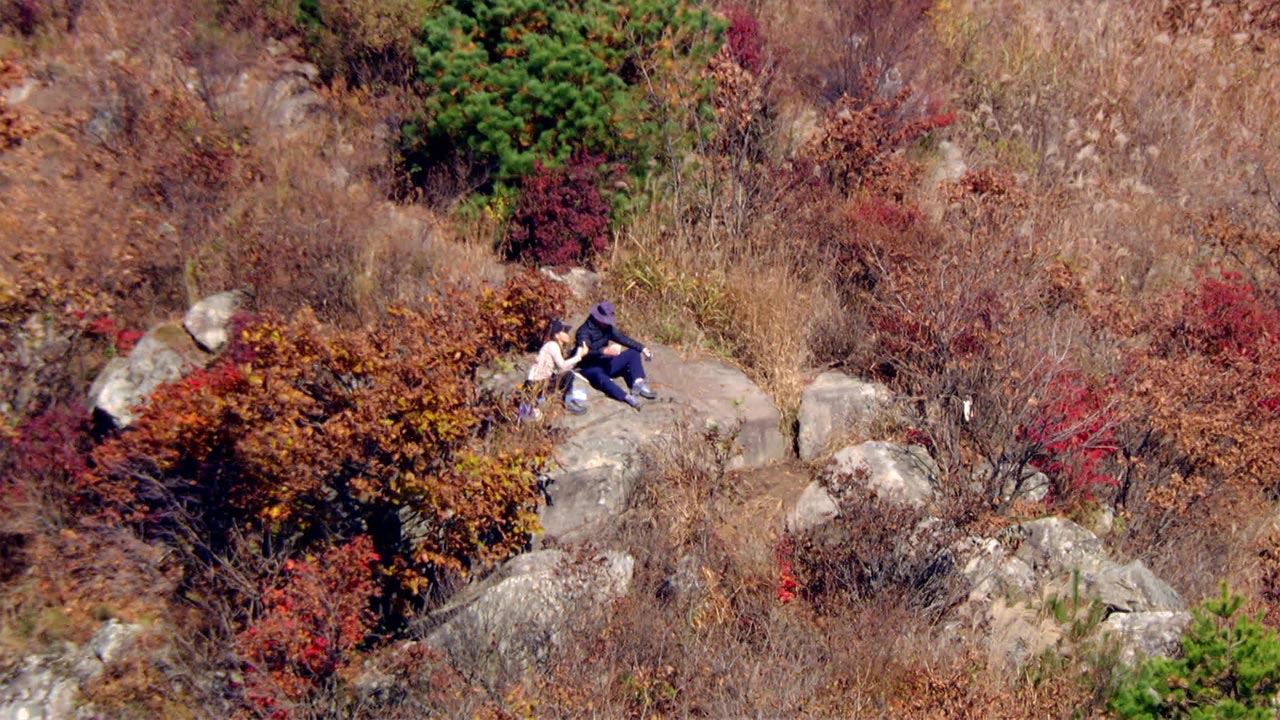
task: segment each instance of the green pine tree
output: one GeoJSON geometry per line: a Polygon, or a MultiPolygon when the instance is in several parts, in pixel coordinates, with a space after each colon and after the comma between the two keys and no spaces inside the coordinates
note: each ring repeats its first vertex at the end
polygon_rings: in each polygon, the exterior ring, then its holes
{"type": "Polygon", "coordinates": [[[489,162],[498,182],[508,182],[532,173],[536,160],[555,167],[576,153],[590,153],[621,161],[639,170],[657,153],[667,128],[658,107],[664,100],[652,81],[654,72],[698,72],[718,44],[722,27],[706,9],[677,0],[453,0],[424,24],[422,45],[416,49],[420,79],[432,90],[420,126],[411,127],[406,135],[409,146],[445,142],[489,162]]]}
{"type": "Polygon", "coordinates": [[[1193,720],[1275,720],[1279,706],[1277,695],[1280,690],[1280,641],[1275,632],[1263,626],[1258,619],[1245,616],[1236,617],[1244,601],[1243,597],[1232,594],[1224,583],[1221,598],[1206,601],[1202,608],[1194,610],[1194,621],[1182,640],[1183,656],[1177,659],[1151,658],[1144,662],[1135,675],[1122,685],[1112,702],[1112,708],[1120,717],[1132,720],[1153,720],[1159,718],[1187,718],[1193,720]]]}

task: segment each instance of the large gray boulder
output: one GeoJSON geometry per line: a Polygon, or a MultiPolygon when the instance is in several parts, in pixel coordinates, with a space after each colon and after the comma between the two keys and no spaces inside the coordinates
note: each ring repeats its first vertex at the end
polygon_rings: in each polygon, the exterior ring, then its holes
{"type": "Polygon", "coordinates": [[[184,317],[183,326],[201,348],[210,353],[218,353],[229,340],[229,324],[231,319],[241,308],[247,299],[247,295],[239,289],[216,294],[200,300],[191,307],[184,317]]]}
{"type": "Polygon", "coordinates": [[[1110,559],[1100,539],[1093,533],[1072,521],[1056,517],[1048,517],[1025,523],[1019,527],[1023,538],[1016,554],[1041,574],[1062,584],[1078,575],[1079,591],[1084,597],[1101,602],[1112,612],[1141,612],[1157,610],[1178,611],[1185,609],[1185,603],[1175,590],[1156,576],[1139,559],[1123,565],[1110,559]]]}
{"type": "Polygon", "coordinates": [[[939,469],[926,450],[918,446],[903,446],[880,441],[870,441],[842,449],[833,456],[830,471],[832,479],[827,486],[835,488],[841,483],[849,481],[860,483],[880,496],[907,505],[922,507],[932,501],[939,475],[939,469]]]}
{"type": "Polygon", "coordinates": [[[874,420],[891,407],[892,397],[888,389],[882,384],[866,382],[837,372],[827,372],[818,376],[803,392],[798,417],[798,452],[801,460],[809,461],[819,457],[828,450],[831,443],[842,440],[860,439],[857,435],[865,436],[874,420]]]}
{"type": "Polygon", "coordinates": [[[1151,572],[1141,560],[1136,560],[1123,565],[1108,561],[1095,573],[1082,573],[1082,579],[1091,596],[1095,597],[1113,612],[1132,613],[1155,611],[1183,611],[1186,606],[1180,595],[1170,586],[1151,572]]]}
{"type": "MultiPolygon", "coordinates": [[[[644,452],[655,442],[671,437],[683,422],[695,427],[736,433],[735,448],[729,463],[732,468],[760,467],[788,458],[791,446],[781,429],[781,415],[769,397],[737,369],[711,358],[682,358],[673,348],[650,346],[655,357],[646,364],[649,384],[660,397],[645,403],[640,413],[601,394],[580,379],[577,386],[588,390],[588,412],[578,416],[567,415],[561,421],[568,437],[557,449],[550,490],[553,503],[544,508],[540,517],[546,534],[565,540],[582,540],[623,511],[645,467],[644,452]]],[[[514,384],[495,377],[485,383],[497,389],[514,384]]],[[[522,368],[506,375],[522,378],[522,368]]]]}
{"type": "Polygon", "coordinates": [[[1182,611],[1148,611],[1128,613],[1116,613],[1107,618],[1099,627],[1098,634],[1120,643],[1120,662],[1133,663],[1142,657],[1159,656],[1172,656],[1180,652],[1182,635],[1193,619],[1190,613],[1182,611]]]}
{"type": "Polygon", "coordinates": [[[182,326],[175,324],[161,324],[148,331],[126,358],[113,358],[99,374],[90,388],[89,401],[92,409],[117,427],[125,428],[137,419],[137,408],[145,404],[151,393],[162,384],[180,379],[192,370],[206,364],[212,357],[200,349],[182,326]]]}
{"type": "Polygon", "coordinates": [[[1031,566],[1022,559],[1012,555],[996,539],[971,537],[958,542],[953,549],[958,559],[957,565],[969,588],[967,602],[976,607],[986,607],[997,598],[1022,599],[1032,596],[1037,586],[1037,577],[1031,566]]]}
{"type": "Polygon", "coordinates": [[[493,678],[519,671],[545,659],[548,652],[560,645],[569,629],[589,611],[629,592],[635,560],[626,553],[609,551],[588,559],[574,559],[559,550],[540,550],[516,557],[475,587],[461,593],[432,615],[443,622],[427,636],[426,643],[446,652],[455,664],[472,672],[493,678]]]}

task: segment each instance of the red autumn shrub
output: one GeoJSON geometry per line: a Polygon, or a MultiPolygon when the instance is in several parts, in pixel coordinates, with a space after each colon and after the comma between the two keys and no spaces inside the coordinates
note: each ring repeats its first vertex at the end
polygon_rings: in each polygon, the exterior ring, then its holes
{"type": "Polygon", "coordinates": [[[80,407],[57,404],[22,422],[14,431],[11,438],[1,439],[8,447],[0,456],[6,459],[0,465],[0,526],[18,515],[23,504],[37,497],[48,497],[61,494],[73,479],[81,476],[89,469],[86,461],[92,442],[88,418],[80,407]]]}
{"type": "Polygon", "coordinates": [[[724,11],[729,24],[725,32],[725,38],[732,57],[740,66],[758,75],[764,67],[767,56],[766,39],[763,34],[759,21],[749,10],[739,5],[732,5],[724,11]]]}
{"type": "Polygon", "coordinates": [[[1229,361],[1235,357],[1256,361],[1271,353],[1280,330],[1280,313],[1275,308],[1268,306],[1242,274],[1234,272],[1222,272],[1218,277],[1201,276],[1195,290],[1189,293],[1185,307],[1182,332],[1186,342],[1203,355],[1229,361]]]}
{"type": "Polygon", "coordinates": [[[1082,492],[1087,500],[1092,490],[1104,485],[1116,485],[1116,479],[1106,471],[1105,463],[1120,450],[1113,429],[1108,389],[1092,382],[1078,371],[1057,373],[1045,386],[1044,397],[1035,416],[1020,432],[1020,439],[1040,448],[1030,464],[1058,481],[1055,485],[1067,493],[1082,492]]]}
{"type": "Polygon", "coordinates": [[[476,292],[446,288],[418,309],[392,308],[380,323],[347,331],[326,327],[304,312],[288,323],[268,316],[242,329],[219,363],[157,391],[135,425],[94,449],[94,466],[81,485],[103,516],[123,519],[150,533],[167,533],[178,520],[216,551],[232,528],[259,527],[306,550],[309,544],[369,533],[389,570],[388,587],[411,597],[429,591],[446,578],[495,563],[522,549],[537,527],[538,475],[547,457],[546,437],[504,432],[509,405],[476,387],[476,370],[502,352],[528,343],[528,333],[563,311],[560,285],[533,273],[515,277],[505,288],[476,292]]]}
{"type": "Polygon", "coordinates": [[[878,225],[891,230],[904,231],[922,220],[922,216],[915,203],[903,202],[879,196],[872,196],[859,203],[853,210],[853,217],[860,222],[878,225]]]}
{"type": "Polygon", "coordinates": [[[375,574],[379,559],[368,536],[359,536],[344,544],[334,546],[316,558],[288,560],[284,565],[285,575],[263,590],[261,601],[263,612],[257,620],[237,636],[236,644],[251,666],[248,680],[250,700],[264,709],[274,707],[278,694],[295,701],[348,665],[351,652],[369,636],[376,624],[371,602],[379,595],[375,574]]]}
{"type": "Polygon", "coordinates": [[[562,168],[549,168],[538,162],[534,174],[524,180],[521,196],[510,222],[509,236],[505,249],[508,259],[532,264],[558,266],[589,265],[608,248],[611,208],[600,187],[604,181],[603,160],[597,157],[578,157],[562,168]]]}

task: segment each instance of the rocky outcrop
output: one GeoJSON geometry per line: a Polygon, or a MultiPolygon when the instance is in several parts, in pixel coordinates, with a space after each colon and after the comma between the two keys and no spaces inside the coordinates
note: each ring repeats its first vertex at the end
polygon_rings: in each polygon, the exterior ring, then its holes
{"type": "Polygon", "coordinates": [[[939,470],[925,449],[917,446],[902,446],[879,441],[871,441],[842,449],[834,455],[823,480],[810,482],[786,517],[786,528],[792,532],[802,532],[826,523],[839,514],[839,498],[843,495],[842,490],[852,484],[858,484],[893,502],[920,508],[932,501],[939,470]]]}
{"type": "Polygon", "coordinates": [[[1121,645],[1122,656],[1130,660],[1139,655],[1148,655],[1176,649],[1181,630],[1186,626],[1185,604],[1177,592],[1153,574],[1140,560],[1122,564],[1110,559],[1102,543],[1092,532],[1065,518],[1046,517],[1011,528],[1002,534],[1002,540],[971,538],[957,552],[963,559],[962,574],[970,589],[966,601],[957,614],[986,627],[986,639],[993,656],[1017,666],[1057,643],[1063,632],[1049,608],[1050,600],[1072,613],[1066,623],[1081,623],[1093,612],[1106,618],[1094,633],[1094,637],[1110,636],[1121,645]]]}
{"type": "Polygon", "coordinates": [[[597,300],[599,289],[599,274],[582,268],[576,267],[561,271],[554,268],[542,268],[541,272],[552,279],[565,284],[570,291],[575,302],[581,305],[590,304],[597,300]]]}
{"type": "MultiPolygon", "coordinates": [[[[701,428],[716,428],[735,435],[736,447],[730,463],[733,468],[760,467],[789,457],[791,445],[781,430],[781,416],[771,399],[740,371],[715,359],[682,357],[672,348],[653,346],[654,359],[646,363],[649,383],[659,394],[659,399],[647,402],[638,413],[592,389],[581,379],[578,386],[589,389],[588,413],[562,419],[568,436],[556,452],[556,465],[549,473],[554,481],[550,489],[552,503],[541,512],[545,534],[565,540],[581,540],[623,511],[644,468],[644,450],[658,439],[670,436],[680,423],[692,423],[701,428]]],[[[512,380],[493,379],[488,385],[497,388],[513,385],[512,380]]],[[[506,376],[523,377],[519,368],[506,376]]]]}
{"type": "Polygon", "coordinates": [[[198,301],[188,311],[184,317],[183,326],[201,348],[210,353],[217,353],[225,346],[229,339],[229,324],[232,317],[241,309],[248,297],[243,291],[233,290],[216,294],[198,301]]]}
{"type": "Polygon", "coordinates": [[[11,676],[0,680],[0,720],[67,720],[96,717],[92,709],[81,706],[79,700],[81,689],[101,676],[108,666],[125,656],[142,630],[141,626],[109,619],[83,647],[70,646],[62,655],[29,656],[11,676]]]}
{"type": "Polygon", "coordinates": [[[799,411],[797,444],[800,460],[815,460],[828,450],[832,442],[864,439],[873,421],[891,406],[892,397],[888,389],[882,384],[865,382],[836,372],[821,373],[804,391],[799,411]]]}
{"type": "Polygon", "coordinates": [[[89,401],[94,413],[116,427],[125,428],[137,419],[136,409],[145,404],[150,394],[162,384],[180,379],[193,369],[205,365],[212,357],[201,349],[183,327],[176,324],[162,324],[150,329],[125,358],[117,357],[112,359],[99,374],[90,388],[89,401]]]}
{"type": "Polygon", "coordinates": [[[1021,541],[1016,554],[1044,577],[1067,582],[1076,573],[1082,597],[1103,602],[1111,612],[1180,611],[1185,609],[1185,603],[1175,590],[1157,577],[1139,560],[1122,565],[1109,559],[1101,541],[1096,535],[1072,521],[1056,517],[1048,517],[1020,525],[1021,541]]]}
{"type": "Polygon", "coordinates": [[[240,291],[228,291],[205,298],[194,304],[184,316],[183,324],[165,323],[152,327],[126,356],[113,358],[100,372],[89,390],[89,404],[96,416],[117,428],[127,427],[137,419],[137,409],[145,405],[149,397],[160,385],[180,379],[195,369],[207,365],[229,340],[229,322],[247,299],[247,295],[240,291]]]}
{"type": "Polygon", "coordinates": [[[561,643],[567,630],[586,613],[629,592],[635,559],[624,552],[606,552],[590,559],[575,559],[558,550],[540,550],[516,557],[484,581],[460,594],[432,615],[444,621],[427,636],[426,643],[446,652],[454,664],[483,675],[515,672],[545,658],[546,654],[561,643]]]}
{"type": "Polygon", "coordinates": [[[263,67],[243,72],[228,83],[228,88],[218,98],[230,114],[248,114],[258,117],[266,126],[280,130],[286,137],[306,131],[314,120],[328,114],[328,106],[316,90],[320,70],[314,64],[285,59],[263,67]]]}

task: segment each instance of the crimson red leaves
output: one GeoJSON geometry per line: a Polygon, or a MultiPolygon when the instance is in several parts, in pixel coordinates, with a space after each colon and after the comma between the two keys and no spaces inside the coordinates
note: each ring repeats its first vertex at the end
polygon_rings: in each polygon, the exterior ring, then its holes
{"type": "Polygon", "coordinates": [[[547,168],[539,162],[533,175],[525,179],[520,200],[511,219],[509,239],[506,248],[508,259],[540,265],[558,266],[589,265],[608,248],[611,207],[601,191],[602,177],[602,159],[588,156],[578,158],[563,168],[547,168]]]}

